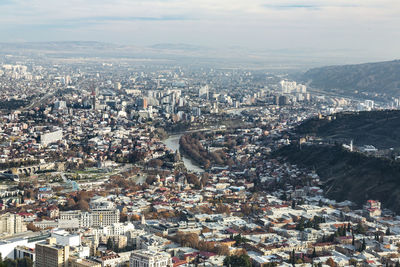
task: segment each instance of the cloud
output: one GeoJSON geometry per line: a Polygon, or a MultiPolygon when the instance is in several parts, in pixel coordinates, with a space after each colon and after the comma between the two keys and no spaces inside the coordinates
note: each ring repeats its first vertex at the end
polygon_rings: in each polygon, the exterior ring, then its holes
{"type": "Polygon", "coordinates": [[[73,0],[65,1],[43,0],[6,0],[0,11],[0,22],[22,24],[36,24],[51,23],[76,19],[81,20],[92,18],[98,21],[104,17],[104,22],[112,20],[123,20],[127,21],[140,20],[163,20],[184,18],[186,20],[191,19],[214,20],[237,19],[250,20],[254,18],[263,20],[270,15],[274,15],[276,11],[291,12],[292,17],[302,16],[299,10],[313,11],[317,10],[322,14],[330,14],[335,13],[332,9],[347,9],[356,14],[358,8],[364,9],[383,10],[389,12],[399,6],[398,0],[354,0],[350,2],[346,0],[112,0],[73,0]]]}
{"type": "Polygon", "coordinates": [[[315,9],[320,8],[320,6],[314,5],[295,5],[291,4],[293,5],[265,5],[263,6],[267,8],[280,9],[295,9],[299,8],[304,9],[302,8],[311,9],[315,9]]]}
{"type": "Polygon", "coordinates": [[[240,45],[261,48],[292,48],[301,47],[327,49],[373,49],[377,53],[383,49],[399,54],[400,38],[397,31],[400,24],[400,0],[394,0],[69,0],[65,1],[51,0],[0,0],[0,33],[5,41],[15,39],[40,40],[92,40],[130,43],[134,44],[169,43],[186,43],[221,46],[228,45],[240,45]]]}

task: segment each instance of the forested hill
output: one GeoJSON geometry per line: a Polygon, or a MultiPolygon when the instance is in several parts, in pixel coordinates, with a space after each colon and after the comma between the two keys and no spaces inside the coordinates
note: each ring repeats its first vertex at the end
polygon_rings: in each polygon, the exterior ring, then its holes
{"type": "Polygon", "coordinates": [[[400,148],[400,110],[385,110],[383,111],[357,112],[349,113],[339,113],[332,116],[333,120],[314,118],[307,120],[296,128],[296,132],[301,135],[314,135],[325,138],[336,140],[344,140],[348,143],[352,139],[356,145],[373,145],[378,148],[400,148]]]}
{"type": "Polygon", "coordinates": [[[354,91],[385,94],[392,96],[396,96],[400,95],[400,60],[396,60],[392,61],[351,65],[330,66],[311,69],[302,75],[302,81],[309,81],[311,86],[318,89],[330,90],[339,89],[353,93],[354,91]]]}
{"type": "Polygon", "coordinates": [[[382,158],[371,157],[358,153],[352,153],[339,146],[303,145],[301,148],[296,145],[290,145],[281,148],[273,153],[273,157],[282,157],[292,163],[304,167],[315,169],[324,183],[324,190],[329,198],[339,201],[350,200],[356,203],[360,206],[368,199],[376,199],[382,202],[384,208],[388,208],[398,213],[400,212],[400,163],[388,159],[382,158]]]}

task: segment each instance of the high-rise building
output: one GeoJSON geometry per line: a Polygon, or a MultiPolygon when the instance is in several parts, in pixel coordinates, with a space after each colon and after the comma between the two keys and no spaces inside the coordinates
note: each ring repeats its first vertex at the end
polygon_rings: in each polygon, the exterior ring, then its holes
{"type": "Polygon", "coordinates": [[[123,87],[122,86],[120,82],[115,82],[114,85],[114,89],[119,90],[123,87]]]}
{"type": "Polygon", "coordinates": [[[56,245],[56,238],[48,238],[46,243],[37,243],[35,247],[36,260],[35,261],[35,266],[46,267],[68,267],[69,251],[69,246],[56,245]]]}
{"type": "Polygon", "coordinates": [[[397,109],[400,105],[400,99],[399,98],[395,98],[394,101],[394,105],[397,109]]]}
{"type": "Polygon", "coordinates": [[[140,109],[147,109],[148,103],[147,98],[141,98],[137,99],[137,105],[139,108],[140,109]]]}
{"type": "Polygon", "coordinates": [[[370,110],[374,108],[374,101],[372,100],[365,100],[365,106],[366,106],[368,110],[370,110]]]}
{"type": "Polygon", "coordinates": [[[273,95],[273,104],[275,105],[279,105],[279,95],[275,95],[274,97],[273,95]]]}
{"type": "Polygon", "coordinates": [[[298,87],[298,92],[301,92],[299,93],[305,94],[307,91],[307,87],[304,85],[299,84],[298,87]]]}
{"type": "Polygon", "coordinates": [[[66,101],[56,101],[54,104],[54,109],[57,110],[65,109],[67,108],[66,101]]]}
{"type": "Polygon", "coordinates": [[[6,213],[7,214],[0,215],[0,234],[6,233],[7,234],[14,234],[22,232],[25,232],[27,229],[22,217],[16,214],[6,213]]]}
{"type": "Polygon", "coordinates": [[[289,94],[293,92],[301,93],[305,93],[307,92],[307,88],[305,85],[299,84],[298,84],[294,81],[292,82],[283,80],[279,83],[280,85],[281,93],[285,94],[289,94]]]}
{"type": "Polygon", "coordinates": [[[93,89],[91,94],[92,98],[92,109],[95,110],[96,110],[96,104],[97,100],[96,95],[96,91],[94,90],[93,89]]]}
{"type": "Polygon", "coordinates": [[[201,109],[198,107],[193,107],[192,110],[192,115],[197,117],[201,116],[201,109]]]}
{"type": "Polygon", "coordinates": [[[280,83],[281,94],[282,93],[286,94],[290,93],[297,88],[297,83],[295,82],[291,82],[283,80],[280,83]]]}
{"type": "Polygon", "coordinates": [[[203,98],[208,99],[209,97],[209,88],[207,84],[206,86],[202,86],[199,90],[198,95],[199,93],[199,98],[203,98]]]}
{"type": "Polygon", "coordinates": [[[288,105],[289,104],[289,100],[288,96],[280,96],[279,99],[279,104],[280,106],[284,105],[288,105]]]}

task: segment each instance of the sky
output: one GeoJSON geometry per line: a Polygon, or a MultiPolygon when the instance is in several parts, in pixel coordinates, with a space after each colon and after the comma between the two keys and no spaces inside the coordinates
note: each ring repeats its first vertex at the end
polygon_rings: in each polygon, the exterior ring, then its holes
{"type": "Polygon", "coordinates": [[[366,55],[366,59],[374,57],[383,59],[400,58],[400,0],[63,0],[0,0],[0,42],[49,41],[98,41],[143,46],[161,43],[181,43],[214,47],[238,46],[258,50],[279,50],[298,51],[307,50],[327,52],[338,51],[349,56],[355,54],[366,55]]]}

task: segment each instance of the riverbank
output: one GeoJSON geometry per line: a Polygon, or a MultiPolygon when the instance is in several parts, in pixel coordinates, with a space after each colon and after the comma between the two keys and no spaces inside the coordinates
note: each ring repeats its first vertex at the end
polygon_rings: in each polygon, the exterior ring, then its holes
{"type": "MultiPolygon", "coordinates": [[[[175,152],[175,151],[180,150],[180,146],[179,141],[181,137],[184,133],[178,133],[180,134],[175,134],[171,135],[166,139],[162,141],[168,148],[175,152]]],[[[193,172],[197,172],[201,173],[204,172],[204,169],[197,165],[189,158],[184,155],[181,154],[181,157],[184,164],[187,170],[193,172]]]]}

